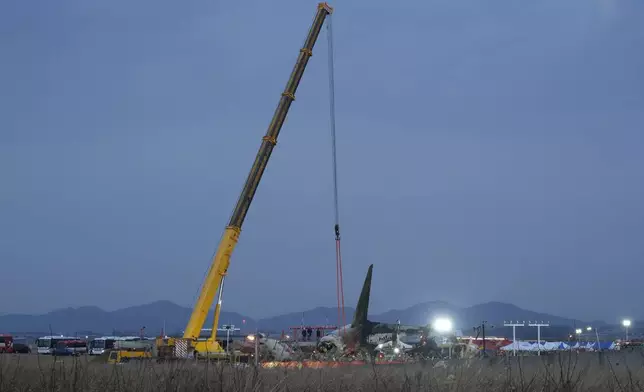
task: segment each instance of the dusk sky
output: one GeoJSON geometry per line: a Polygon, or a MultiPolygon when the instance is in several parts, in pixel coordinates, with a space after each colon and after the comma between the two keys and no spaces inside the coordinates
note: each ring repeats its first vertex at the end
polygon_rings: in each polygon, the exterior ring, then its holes
{"type": "MultiPolygon", "coordinates": [[[[333,3],[340,206],[346,304],[354,307],[368,264],[374,264],[371,310],[375,313],[436,299],[465,306],[495,300],[562,316],[613,321],[623,317],[643,318],[644,224],[644,2],[637,0],[415,0],[411,1],[341,0],[333,3]]],[[[316,1],[116,0],[12,1],[0,3],[0,258],[3,267],[0,312],[39,313],[67,306],[95,305],[110,310],[165,299],[191,307],[316,11],[316,1]]],[[[326,30],[321,34],[245,224],[230,266],[223,309],[261,317],[335,304],[335,257],[326,30]]]]}

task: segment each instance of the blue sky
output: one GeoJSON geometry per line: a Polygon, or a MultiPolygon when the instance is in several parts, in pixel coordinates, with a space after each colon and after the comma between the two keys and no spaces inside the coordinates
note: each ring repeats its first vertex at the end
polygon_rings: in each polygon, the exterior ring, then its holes
{"type": "MultiPolygon", "coordinates": [[[[465,306],[496,299],[535,310],[588,319],[644,316],[640,309],[644,224],[644,73],[644,4],[635,0],[547,0],[536,2],[455,0],[391,1],[337,1],[334,22],[339,177],[346,303],[354,305],[368,264],[374,263],[373,312],[438,299],[465,306]]],[[[0,287],[1,312],[43,312],[66,306],[95,305],[112,309],[164,299],[191,306],[315,12],[315,1],[71,1],[7,1],[0,4],[0,180],[0,257],[9,277],[0,287]]],[[[328,106],[327,45],[325,33],[318,42],[246,222],[226,281],[225,308],[258,317],[335,303],[332,178],[328,106]]]]}

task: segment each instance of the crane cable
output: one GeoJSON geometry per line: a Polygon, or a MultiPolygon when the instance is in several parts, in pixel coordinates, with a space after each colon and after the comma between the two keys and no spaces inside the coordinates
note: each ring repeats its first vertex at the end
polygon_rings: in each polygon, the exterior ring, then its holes
{"type": "Polygon", "coordinates": [[[341,244],[339,213],[338,191],[337,170],[336,141],[335,112],[334,64],[333,47],[332,19],[330,14],[327,19],[328,60],[330,121],[331,136],[332,154],[333,176],[335,224],[334,226],[336,247],[336,290],[338,306],[338,324],[343,327],[346,325],[346,319],[344,307],[343,276],[342,267],[341,244]]]}

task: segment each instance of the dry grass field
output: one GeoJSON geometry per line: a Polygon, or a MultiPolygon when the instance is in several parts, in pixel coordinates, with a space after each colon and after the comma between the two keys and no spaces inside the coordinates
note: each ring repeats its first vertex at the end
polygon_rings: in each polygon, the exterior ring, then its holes
{"type": "Polygon", "coordinates": [[[171,391],[175,392],[192,391],[272,392],[301,391],[349,392],[354,391],[482,391],[644,391],[644,358],[638,353],[607,354],[600,363],[597,354],[573,354],[563,353],[549,358],[539,357],[460,361],[392,366],[368,366],[331,369],[311,369],[295,370],[246,368],[195,362],[159,364],[153,361],[116,365],[109,365],[95,358],[56,358],[31,355],[0,355],[0,392],[19,391],[141,391],[171,391]]]}

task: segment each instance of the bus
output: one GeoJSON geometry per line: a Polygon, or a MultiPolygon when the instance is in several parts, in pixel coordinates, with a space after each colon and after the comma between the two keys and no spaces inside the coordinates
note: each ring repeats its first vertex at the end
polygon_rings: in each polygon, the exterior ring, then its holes
{"type": "Polygon", "coordinates": [[[82,339],[79,337],[72,337],[61,335],[55,336],[45,336],[41,337],[36,340],[37,350],[38,354],[46,355],[50,355],[54,353],[56,347],[59,342],[68,341],[78,341],[82,339]]]}
{"type": "Polygon", "coordinates": [[[113,349],[116,341],[129,341],[140,340],[141,338],[133,336],[117,337],[119,336],[105,336],[98,338],[94,339],[90,342],[90,346],[89,355],[101,355],[113,349]]]}

